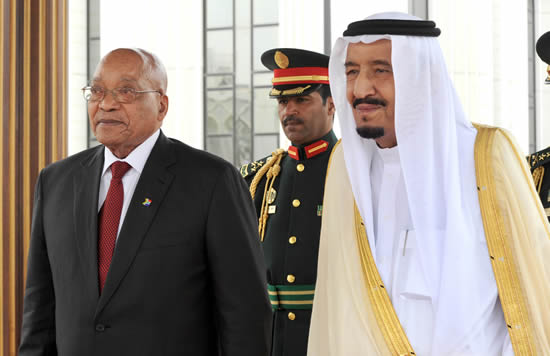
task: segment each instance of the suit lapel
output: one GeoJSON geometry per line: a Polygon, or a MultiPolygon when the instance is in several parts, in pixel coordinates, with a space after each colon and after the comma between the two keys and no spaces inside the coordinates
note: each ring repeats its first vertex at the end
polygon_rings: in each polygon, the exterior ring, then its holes
{"type": "Polygon", "coordinates": [[[173,179],[173,175],[168,171],[168,167],[175,162],[176,158],[170,141],[161,133],[144,167],[134,192],[122,226],[104,288],[96,310],[96,316],[100,313],[118,287],[131,265],[135,257],[143,239],[158,210],[173,179]],[[150,199],[150,204],[142,204],[146,199],[150,199]]]}
{"type": "Polygon", "coordinates": [[[73,184],[74,190],[74,194],[73,198],[75,229],[74,234],[78,251],[82,265],[84,283],[90,294],[97,300],[99,296],[98,289],[97,245],[98,234],[97,230],[98,200],[98,194],[104,158],[103,152],[103,147],[98,147],[89,159],[82,162],[82,166],[79,172],[75,175],[73,184]]]}

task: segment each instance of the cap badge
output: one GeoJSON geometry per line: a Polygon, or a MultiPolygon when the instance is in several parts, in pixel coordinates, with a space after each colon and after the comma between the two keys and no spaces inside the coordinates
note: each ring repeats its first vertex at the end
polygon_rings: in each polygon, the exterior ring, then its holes
{"type": "Polygon", "coordinates": [[[279,67],[283,69],[287,68],[289,64],[289,60],[287,56],[283,53],[282,52],[277,50],[275,53],[274,58],[275,62],[279,67]]]}

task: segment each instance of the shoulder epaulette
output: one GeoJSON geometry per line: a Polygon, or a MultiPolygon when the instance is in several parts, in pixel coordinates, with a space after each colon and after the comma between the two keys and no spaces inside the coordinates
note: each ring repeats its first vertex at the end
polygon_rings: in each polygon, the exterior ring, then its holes
{"type": "MultiPolygon", "coordinates": [[[[268,156],[267,156],[260,159],[244,165],[240,168],[240,172],[243,178],[245,178],[249,177],[253,175],[257,172],[264,166],[266,162],[268,162],[273,158],[273,154],[268,156]]],[[[284,156],[287,152],[282,150],[280,150],[275,151],[278,155],[282,154],[284,156]]]]}
{"type": "Polygon", "coordinates": [[[272,156],[268,156],[259,160],[251,162],[251,163],[243,165],[240,169],[240,172],[243,178],[246,178],[251,175],[258,171],[266,162],[272,156]]]}
{"type": "Polygon", "coordinates": [[[529,155],[528,159],[528,163],[531,170],[532,171],[538,167],[544,165],[548,163],[550,163],[550,147],[549,147],[542,150],[529,155]]]}

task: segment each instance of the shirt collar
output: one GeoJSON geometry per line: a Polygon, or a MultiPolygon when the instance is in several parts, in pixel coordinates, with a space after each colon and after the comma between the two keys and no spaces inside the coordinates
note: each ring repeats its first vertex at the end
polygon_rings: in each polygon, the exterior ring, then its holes
{"type": "Polygon", "coordinates": [[[292,144],[288,149],[288,156],[296,160],[303,160],[312,158],[326,151],[330,151],[334,145],[337,141],[336,136],[332,130],[318,140],[308,143],[301,145],[296,145],[292,144]]]}
{"type": "Polygon", "coordinates": [[[123,161],[128,163],[132,168],[136,170],[141,174],[145,164],[160,134],[160,129],[159,129],[143,142],[134,149],[128,156],[123,159],[120,159],[113,154],[107,147],[104,151],[104,164],[103,168],[102,177],[113,162],[118,161],[123,161]]]}
{"type": "Polygon", "coordinates": [[[396,144],[396,146],[389,148],[381,148],[377,146],[377,150],[384,163],[384,164],[399,163],[400,156],[398,147],[396,144]]]}

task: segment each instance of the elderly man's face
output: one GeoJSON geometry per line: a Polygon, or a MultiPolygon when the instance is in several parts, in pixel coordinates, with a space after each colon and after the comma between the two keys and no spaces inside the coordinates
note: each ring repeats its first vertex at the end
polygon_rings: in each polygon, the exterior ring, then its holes
{"type": "MultiPolygon", "coordinates": [[[[155,93],[148,93],[138,94],[135,101],[131,103],[118,103],[109,91],[102,100],[88,103],[88,112],[92,130],[98,141],[106,146],[119,158],[125,157],[159,128],[166,114],[168,105],[166,96],[155,93]]],[[[117,50],[107,55],[98,66],[91,85],[101,87],[110,90],[123,87],[132,88],[137,91],[144,90],[161,90],[155,78],[144,77],[143,62],[139,55],[129,50],[117,50]]]]}
{"type": "Polygon", "coordinates": [[[393,147],[397,144],[395,132],[394,116],[395,98],[394,80],[391,59],[391,42],[387,40],[380,40],[369,44],[361,43],[349,43],[345,65],[345,70],[347,83],[346,92],[347,99],[353,109],[353,113],[358,132],[362,137],[375,139],[378,145],[384,148],[393,147]]]}

